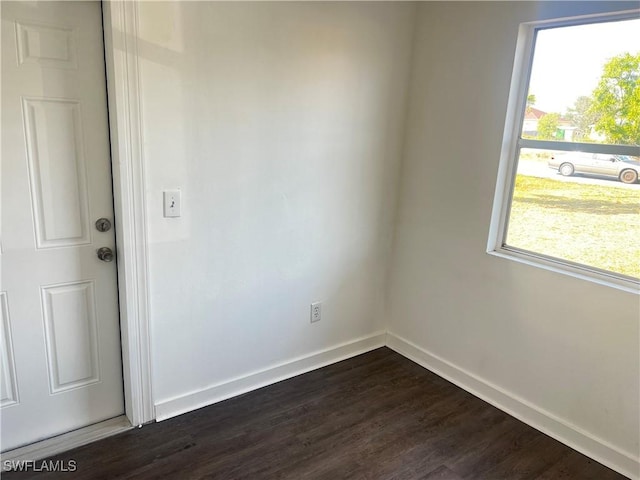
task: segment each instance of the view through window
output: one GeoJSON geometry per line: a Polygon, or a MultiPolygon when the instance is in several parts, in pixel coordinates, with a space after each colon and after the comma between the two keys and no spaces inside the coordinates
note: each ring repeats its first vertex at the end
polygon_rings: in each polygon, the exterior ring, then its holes
{"type": "Polygon", "coordinates": [[[503,235],[503,248],[549,257],[636,279],[640,276],[640,109],[640,19],[625,20],[541,29],[537,31],[527,93],[517,150],[517,170],[503,235]]]}

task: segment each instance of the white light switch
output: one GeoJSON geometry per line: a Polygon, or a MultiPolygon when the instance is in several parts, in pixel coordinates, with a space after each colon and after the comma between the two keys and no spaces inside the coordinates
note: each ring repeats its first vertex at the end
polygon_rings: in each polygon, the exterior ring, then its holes
{"type": "Polygon", "coordinates": [[[164,213],[164,217],[180,217],[181,213],[181,194],[180,190],[168,190],[163,192],[164,213]]]}

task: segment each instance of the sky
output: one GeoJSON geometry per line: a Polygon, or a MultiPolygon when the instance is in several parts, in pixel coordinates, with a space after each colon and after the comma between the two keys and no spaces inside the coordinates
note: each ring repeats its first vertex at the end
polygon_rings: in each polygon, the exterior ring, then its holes
{"type": "Polygon", "coordinates": [[[628,52],[634,54],[640,53],[640,19],[539,30],[535,49],[529,93],[536,96],[535,108],[548,112],[564,113],[568,107],[573,106],[576,98],[582,95],[589,96],[598,83],[604,65],[608,59],[619,54],[628,52]]]}

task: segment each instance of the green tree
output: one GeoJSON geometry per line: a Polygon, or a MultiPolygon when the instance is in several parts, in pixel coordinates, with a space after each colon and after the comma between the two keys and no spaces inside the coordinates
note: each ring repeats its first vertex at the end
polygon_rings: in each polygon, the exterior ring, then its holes
{"type": "Polygon", "coordinates": [[[530,94],[527,96],[526,107],[527,111],[531,111],[529,110],[534,106],[536,102],[536,98],[535,94],[530,94]]]}
{"type": "Polygon", "coordinates": [[[635,55],[626,53],[612,58],[604,65],[602,75],[597,86],[592,94],[593,101],[589,111],[598,117],[595,126],[596,131],[604,135],[608,143],[640,145],[640,53],[635,55]]]}
{"type": "Polygon", "coordinates": [[[592,108],[593,102],[592,98],[587,96],[581,96],[576,99],[573,107],[569,108],[566,115],[567,119],[570,120],[572,125],[576,127],[573,136],[573,141],[583,142],[588,141],[592,128],[598,120],[599,116],[592,108]]]}
{"type": "Polygon", "coordinates": [[[557,113],[548,113],[542,117],[538,122],[537,131],[537,138],[541,140],[552,140],[556,138],[556,133],[559,125],[560,115],[557,113]]]}

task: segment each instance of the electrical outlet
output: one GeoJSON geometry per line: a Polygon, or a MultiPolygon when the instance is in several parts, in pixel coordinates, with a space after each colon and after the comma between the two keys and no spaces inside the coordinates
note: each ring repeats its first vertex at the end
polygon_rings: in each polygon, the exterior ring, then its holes
{"type": "Polygon", "coordinates": [[[311,323],[317,322],[321,320],[321,307],[322,303],[320,302],[315,302],[311,304],[311,312],[310,319],[311,323]]]}

